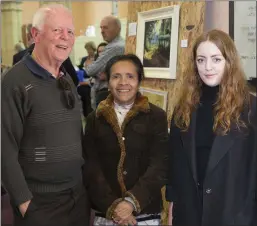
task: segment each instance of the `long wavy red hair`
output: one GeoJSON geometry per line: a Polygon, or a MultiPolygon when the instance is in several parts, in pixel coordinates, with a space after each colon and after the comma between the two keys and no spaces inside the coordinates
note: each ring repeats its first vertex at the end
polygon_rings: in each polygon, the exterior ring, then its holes
{"type": "Polygon", "coordinates": [[[223,135],[227,134],[231,127],[232,123],[238,127],[236,128],[246,127],[247,123],[241,120],[240,116],[244,108],[249,105],[250,97],[247,81],[241,65],[239,56],[234,43],[228,34],[220,30],[212,30],[198,37],[193,47],[192,55],[189,60],[188,67],[185,72],[183,79],[180,98],[174,110],[174,120],[176,125],[181,129],[185,131],[187,130],[190,124],[190,118],[192,113],[198,106],[200,100],[202,80],[198,74],[196,63],[196,57],[198,46],[203,42],[210,41],[216,45],[221,52],[226,61],[224,73],[220,86],[218,95],[214,110],[214,122],[213,129],[214,131],[223,135]]]}

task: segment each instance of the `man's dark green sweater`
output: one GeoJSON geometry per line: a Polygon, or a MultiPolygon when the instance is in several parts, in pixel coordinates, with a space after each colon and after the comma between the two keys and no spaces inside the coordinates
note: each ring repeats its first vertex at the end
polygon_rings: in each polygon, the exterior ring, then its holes
{"type": "Polygon", "coordinates": [[[29,55],[9,70],[4,77],[2,81],[2,119],[1,123],[2,147],[2,182],[9,194],[11,199],[17,206],[33,197],[33,192],[58,192],[73,187],[82,181],[81,168],[84,162],[82,157],[81,134],[82,126],[80,112],[80,104],[77,96],[76,89],[69,75],[65,73],[64,78],[70,83],[76,101],[74,109],[66,109],[65,100],[62,89],[58,86],[58,82],[53,76],[34,61],[30,55],[29,55]]]}

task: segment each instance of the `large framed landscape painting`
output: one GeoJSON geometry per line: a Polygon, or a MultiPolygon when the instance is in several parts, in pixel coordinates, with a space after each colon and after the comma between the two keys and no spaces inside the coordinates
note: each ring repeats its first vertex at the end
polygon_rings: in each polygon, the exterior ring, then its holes
{"type": "Polygon", "coordinates": [[[145,76],[149,78],[175,79],[176,77],[177,54],[178,44],[179,18],[179,4],[174,6],[166,7],[138,13],[137,43],[136,48],[136,53],[143,63],[145,70],[145,76]]]}

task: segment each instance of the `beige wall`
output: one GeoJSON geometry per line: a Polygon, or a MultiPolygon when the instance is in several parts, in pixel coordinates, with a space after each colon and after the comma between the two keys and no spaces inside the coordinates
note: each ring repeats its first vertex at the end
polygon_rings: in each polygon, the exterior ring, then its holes
{"type": "Polygon", "coordinates": [[[81,2],[72,2],[71,9],[72,9],[74,21],[75,31],[76,36],[80,35],[80,30],[84,30],[85,26],[85,3],[81,2]]]}
{"type": "MultiPolygon", "coordinates": [[[[106,16],[111,15],[112,11],[112,2],[110,1],[100,1],[92,2],[94,1],[91,1],[87,2],[72,2],[72,9],[74,20],[75,27],[75,31],[76,35],[80,35],[80,31],[84,33],[86,28],[90,25],[99,24],[102,18],[106,16]]],[[[118,2],[118,17],[121,18],[125,18],[127,17],[128,7],[128,3],[129,2],[126,1],[122,2],[118,2]]]]}
{"type": "Polygon", "coordinates": [[[118,4],[118,17],[121,18],[127,18],[128,10],[128,1],[119,1],[118,4]]]}
{"type": "Polygon", "coordinates": [[[85,13],[86,13],[85,17],[86,19],[85,24],[88,25],[92,25],[96,23],[100,23],[100,20],[104,17],[110,15],[112,11],[112,2],[110,1],[98,1],[94,2],[90,1],[90,2],[85,3],[85,13]]]}
{"type": "Polygon", "coordinates": [[[76,35],[80,35],[80,34],[85,32],[86,28],[90,25],[93,25],[100,22],[103,17],[111,14],[112,10],[112,5],[111,1],[100,1],[92,2],[94,1],[90,1],[88,2],[72,2],[72,10],[74,19],[75,31],[76,35]]]}
{"type": "Polygon", "coordinates": [[[227,33],[229,33],[229,1],[207,1],[206,4],[205,26],[205,31],[213,29],[218,29],[222,30],[227,33]]]}
{"type": "Polygon", "coordinates": [[[212,19],[213,20],[213,24],[214,28],[220,29],[228,33],[229,31],[229,1],[215,1],[213,6],[215,7],[213,8],[214,12],[212,19]]]}
{"type": "MultiPolygon", "coordinates": [[[[112,11],[112,1],[88,1],[84,2],[78,1],[71,1],[71,8],[73,13],[75,29],[75,34],[78,35],[85,32],[85,29],[90,25],[94,24],[99,23],[104,16],[111,15],[112,11]]],[[[27,24],[31,22],[33,15],[40,5],[38,1],[24,1],[22,4],[22,11],[23,9],[22,18],[22,24],[27,24]]],[[[128,10],[128,1],[118,2],[118,11],[119,9],[118,16],[120,18],[126,18],[128,10]]]]}
{"type": "Polygon", "coordinates": [[[32,22],[33,15],[39,7],[39,2],[37,1],[25,1],[23,2],[22,3],[22,24],[27,24],[32,22]]]}

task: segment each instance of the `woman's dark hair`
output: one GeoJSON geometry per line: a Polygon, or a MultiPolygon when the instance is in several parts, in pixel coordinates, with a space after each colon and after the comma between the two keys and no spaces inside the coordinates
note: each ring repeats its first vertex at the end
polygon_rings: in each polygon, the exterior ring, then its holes
{"type": "Polygon", "coordinates": [[[105,68],[105,72],[107,77],[108,82],[110,79],[110,74],[112,66],[118,62],[123,61],[127,61],[132,63],[136,68],[136,69],[138,76],[139,84],[144,78],[144,72],[143,63],[142,65],[141,61],[136,55],[132,54],[127,54],[125,55],[121,55],[115,56],[108,61],[105,68]]]}
{"type": "Polygon", "coordinates": [[[103,42],[101,43],[97,46],[97,48],[95,57],[95,61],[99,56],[99,50],[98,52],[99,48],[99,47],[105,46],[104,47],[109,43],[103,42]]]}

